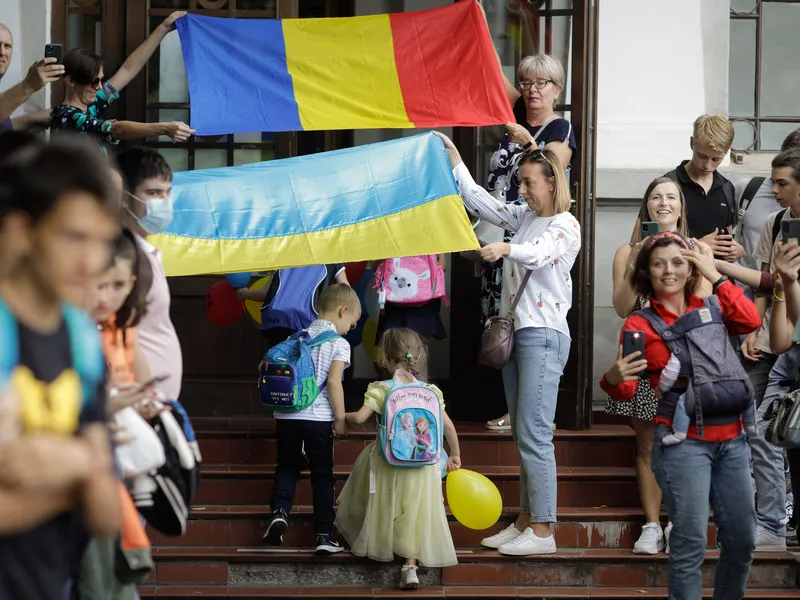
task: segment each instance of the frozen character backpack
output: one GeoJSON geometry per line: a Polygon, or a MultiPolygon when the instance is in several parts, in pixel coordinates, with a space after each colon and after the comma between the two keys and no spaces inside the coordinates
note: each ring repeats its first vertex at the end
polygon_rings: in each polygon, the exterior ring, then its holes
{"type": "Polygon", "coordinates": [[[438,263],[436,255],[422,255],[416,256],[387,259],[376,268],[375,287],[378,291],[379,304],[383,309],[385,302],[415,306],[423,304],[437,298],[446,297],[446,289],[444,269],[438,263]]]}
{"type": "Polygon", "coordinates": [[[273,411],[288,412],[296,412],[311,406],[320,394],[321,390],[317,383],[315,369],[312,356],[312,348],[341,337],[333,331],[326,331],[313,338],[305,330],[295,334],[267,351],[261,369],[258,383],[262,404],[273,411]]]}
{"type": "Polygon", "coordinates": [[[261,329],[285,328],[297,331],[307,328],[318,316],[316,304],[317,291],[322,288],[326,280],[328,272],[325,265],[315,265],[306,267],[282,269],[276,273],[276,281],[270,291],[272,298],[265,301],[261,309],[262,322],[261,329]]]}
{"type": "MultiPolygon", "coordinates": [[[[652,307],[644,308],[637,313],[646,319],[680,362],[680,377],[688,379],[685,404],[687,414],[698,429],[698,435],[703,436],[703,423],[711,425],[729,422],[731,416],[744,413],[753,402],[753,391],[750,380],[729,339],[729,335],[724,323],[718,297],[714,295],[704,298],[704,306],[685,313],[669,327],[652,307]]],[[[681,394],[681,390],[676,386],[668,393],[681,394]]]]}
{"type": "Polygon", "coordinates": [[[418,467],[430,465],[438,465],[443,453],[443,414],[439,398],[434,391],[405,371],[397,370],[393,379],[386,382],[388,389],[383,413],[380,417],[378,425],[378,444],[385,459],[389,464],[400,467],[418,467]],[[408,424],[409,418],[413,424],[412,435],[408,435],[408,424]],[[400,376],[411,379],[411,383],[405,383],[400,376]]]}

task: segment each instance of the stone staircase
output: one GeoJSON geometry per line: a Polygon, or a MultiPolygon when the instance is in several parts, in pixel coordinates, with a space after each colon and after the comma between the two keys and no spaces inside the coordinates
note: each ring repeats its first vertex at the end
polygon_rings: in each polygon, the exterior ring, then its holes
{"type": "MultiPolygon", "coordinates": [[[[379,564],[346,553],[324,558],[313,556],[310,476],[305,472],[299,485],[291,526],[280,549],[261,546],[261,535],[266,524],[276,454],[272,420],[207,417],[194,420],[204,459],[203,477],[186,535],[177,539],[151,532],[156,570],[141,591],[145,598],[327,598],[432,597],[483,598],[666,598],[667,556],[635,556],[631,550],[642,526],[634,467],[634,436],[627,425],[599,425],[588,431],[555,431],[555,443],[558,472],[558,520],[554,530],[559,553],[537,558],[504,557],[479,546],[479,539],[504,527],[514,519],[519,497],[519,456],[509,435],[490,432],[475,424],[458,425],[463,466],[486,474],[501,490],[506,508],[497,524],[484,533],[463,528],[447,511],[460,564],[442,569],[420,569],[421,590],[409,591],[396,590],[399,564],[379,564]]],[[[794,555],[788,553],[758,553],[751,572],[747,598],[800,598],[800,569],[794,555]]],[[[375,437],[374,431],[354,432],[335,443],[335,470],[338,494],[357,455],[375,437]]],[[[715,527],[709,522],[709,548],[703,570],[704,586],[711,588],[717,559],[715,527]]]]}

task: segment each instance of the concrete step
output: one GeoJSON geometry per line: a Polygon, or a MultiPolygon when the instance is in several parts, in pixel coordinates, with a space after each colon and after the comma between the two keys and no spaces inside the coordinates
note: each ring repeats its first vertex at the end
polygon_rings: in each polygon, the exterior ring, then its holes
{"type": "MultiPolygon", "coordinates": [[[[154,550],[156,572],[149,583],[160,586],[197,584],[206,585],[262,587],[267,588],[298,587],[309,588],[353,585],[389,588],[396,586],[400,563],[377,563],[354,556],[347,552],[327,557],[315,557],[311,548],[286,549],[210,547],[203,548],[161,547],[154,550]]],[[[458,549],[459,565],[443,568],[420,568],[420,581],[424,586],[471,587],[526,587],[531,586],[600,588],[604,587],[635,586],[642,589],[666,587],[668,574],[668,557],[664,555],[648,556],[634,555],[628,550],[573,549],[561,550],[557,554],[533,557],[505,557],[494,551],[483,549],[458,549]]],[[[754,589],[794,590],[798,595],[798,562],[789,552],[762,553],[756,555],[750,574],[749,586],[754,589]]],[[[704,586],[712,587],[718,551],[708,551],[702,570],[704,586]]]]}
{"type": "MultiPolygon", "coordinates": [[[[638,494],[635,467],[558,467],[558,505],[566,507],[585,506],[589,500],[599,506],[635,506],[638,502],[638,494]]],[[[238,465],[203,465],[200,486],[195,500],[197,504],[222,504],[231,505],[254,504],[267,504],[271,496],[274,473],[274,465],[238,465]]],[[[501,492],[504,506],[515,506],[519,504],[519,467],[507,466],[483,466],[474,468],[492,480],[501,492]]],[[[296,504],[312,504],[312,496],[309,471],[303,471],[297,485],[296,504]]],[[[340,493],[351,470],[348,466],[335,468],[336,486],[336,496],[340,493]]]]}
{"type": "MultiPolygon", "coordinates": [[[[152,545],[177,546],[259,546],[271,512],[266,505],[195,505],[192,510],[185,537],[177,538],[161,535],[149,528],[152,545]]],[[[560,548],[632,548],[641,531],[643,520],[640,507],[599,507],[563,507],[557,510],[558,521],[554,527],[556,542],[560,548]]],[[[450,530],[456,547],[478,547],[481,539],[497,532],[516,519],[518,508],[505,508],[497,524],[484,531],[471,530],[458,523],[448,510],[450,530]]],[[[284,547],[310,547],[315,539],[311,506],[300,505],[292,511],[290,528],[284,536],[284,547]]],[[[716,529],[710,522],[708,532],[709,548],[716,547],[716,529]]]]}

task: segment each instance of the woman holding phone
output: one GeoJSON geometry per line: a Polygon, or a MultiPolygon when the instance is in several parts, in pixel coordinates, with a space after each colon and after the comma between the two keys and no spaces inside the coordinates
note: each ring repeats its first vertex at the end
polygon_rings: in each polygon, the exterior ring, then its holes
{"type": "MultiPolygon", "coordinates": [[[[648,299],[636,291],[634,266],[648,232],[642,229],[656,229],[655,233],[662,232],[675,232],[686,236],[686,204],[681,188],[669,177],[658,177],[649,184],[643,197],[636,223],[633,239],[617,249],[612,266],[613,286],[612,302],[617,313],[621,318],[626,318],[632,313],[648,305],[648,299]]],[[[608,397],[605,409],[607,414],[629,417],[635,433],[637,454],[636,461],[638,490],[645,518],[641,534],[633,548],[634,553],[655,555],[667,546],[670,527],[663,532],[660,523],[660,514],[662,503],[662,494],[651,469],[650,458],[653,440],[653,419],[656,413],[657,398],[647,379],[642,377],[638,382],[633,398],[625,402],[620,402],[608,397]]]]}
{"type": "MultiPolygon", "coordinates": [[[[681,389],[677,386],[659,400],[654,421],[656,427],[652,452],[652,465],[673,523],[669,571],[669,596],[677,598],[699,598],[702,590],[702,565],[706,548],[709,505],[713,508],[722,548],[716,572],[715,588],[717,597],[741,598],[744,593],[754,549],[756,516],[750,476],[748,447],[738,413],[705,424],[703,438],[698,437],[697,427],[691,427],[685,440],[675,445],[665,446],[661,440],[669,431],[681,389]]],[[[668,326],[687,312],[704,308],[705,302],[695,291],[700,276],[713,282],[713,292],[718,298],[723,321],[730,335],[746,334],[760,327],[760,318],[754,304],[743,297],[743,291],[716,270],[712,249],[707,245],[696,241],[691,244],[676,233],[664,232],[647,239],[634,262],[633,284],[637,292],[649,300],[650,306],[668,326]]],[[[644,358],[637,353],[624,356],[621,345],[617,359],[601,380],[601,387],[614,399],[621,402],[633,400],[641,376],[647,370],[651,388],[655,387],[672,352],[643,315],[633,314],[624,322],[622,340],[626,331],[641,331],[645,339],[644,358]]],[[[716,339],[714,343],[729,344],[728,338],[716,339]]]]}

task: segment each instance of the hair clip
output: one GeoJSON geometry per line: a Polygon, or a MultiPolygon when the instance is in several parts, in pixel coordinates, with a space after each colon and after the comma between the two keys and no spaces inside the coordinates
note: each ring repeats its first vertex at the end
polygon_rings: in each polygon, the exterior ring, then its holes
{"type": "Polygon", "coordinates": [[[413,357],[414,356],[410,353],[407,353],[404,358],[407,360],[411,360],[413,357]]]}

